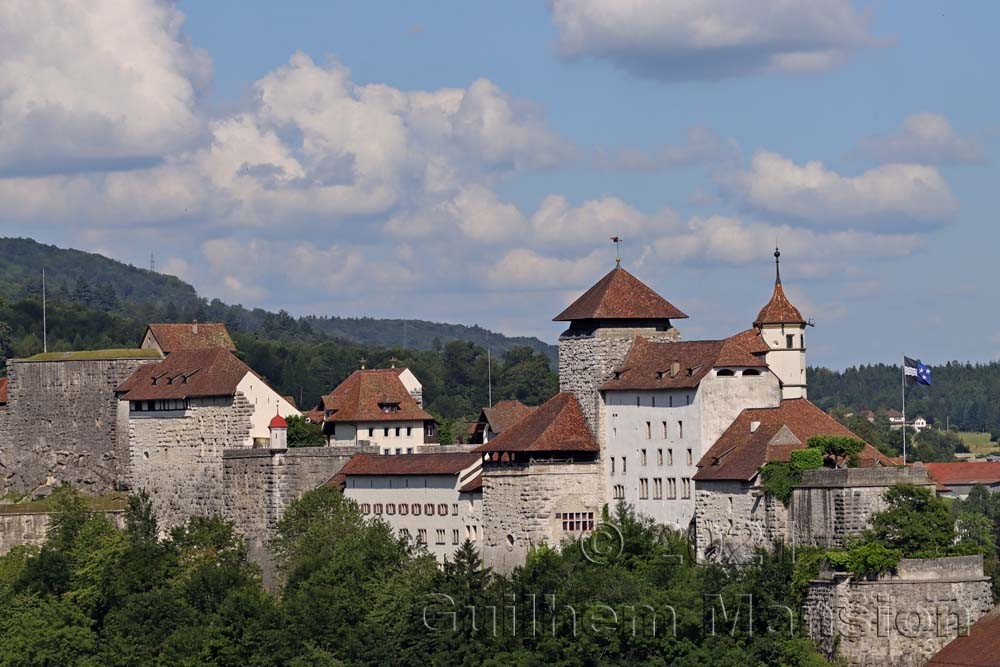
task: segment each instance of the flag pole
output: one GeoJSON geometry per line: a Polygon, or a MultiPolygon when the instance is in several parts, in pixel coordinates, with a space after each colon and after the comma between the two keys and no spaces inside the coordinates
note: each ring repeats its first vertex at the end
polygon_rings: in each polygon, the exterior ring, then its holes
{"type": "Polygon", "coordinates": [[[904,355],[901,367],[901,380],[902,402],[902,409],[903,421],[902,425],[903,443],[902,455],[904,468],[906,464],[906,424],[905,391],[906,382],[905,377],[906,364],[905,363],[905,357],[904,355]]]}

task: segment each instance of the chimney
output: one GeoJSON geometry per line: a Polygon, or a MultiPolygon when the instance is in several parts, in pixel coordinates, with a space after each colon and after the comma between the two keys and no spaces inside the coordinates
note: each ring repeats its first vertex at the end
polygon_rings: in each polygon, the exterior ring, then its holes
{"type": "Polygon", "coordinates": [[[760,421],[755,420],[750,422],[750,432],[753,433],[758,429],[761,423],[760,421]]]}
{"type": "Polygon", "coordinates": [[[194,320],[192,324],[192,334],[194,335],[198,335],[198,321],[194,320]]]}
{"type": "Polygon", "coordinates": [[[680,364],[677,360],[671,363],[671,378],[676,377],[679,372],[680,368],[680,364]]]}

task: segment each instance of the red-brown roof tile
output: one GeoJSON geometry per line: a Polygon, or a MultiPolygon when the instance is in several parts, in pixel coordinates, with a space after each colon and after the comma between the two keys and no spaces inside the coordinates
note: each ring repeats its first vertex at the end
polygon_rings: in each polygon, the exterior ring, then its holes
{"type": "Polygon", "coordinates": [[[536,410],[537,406],[528,406],[517,400],[504,400],[496,403],[490,408],[484,408],[482,412],[489,424],[491,429],[498,434],[503,432],[529,414],[536,410]]]}
{"type": "Polygon", "coordinates": [[[323,397],[316,409],[330,413],[324,419],[328,422],[407,421],[424,421],[433,420],[432,416],[421,408],[410,394],[399,378],[400,373],[405,369],[362,369],[354,372],[329,394],[323,397]],[[398,403],[398,411],[386,412],[381,405],[398,403]]]}
{"type": "Polygon", "coordinates": [[[970,461],[968,462],[946,462],[928,463],[922,464],[927,468],[929,476],[936,482],[944,486],[957,485],[970,485],[979,484],[988,485],[1000,483],[1000,462],[980,461],[970,461]]]}
{"type": "Polygon", "coordinates": [[[616,267],[582,295],[561,313],[555,317],[553,321],[566,321],[600,319],[620,319],[631,320],[654,319],[658,320],[687,318],[685,314],[624,269],[616,267]]]}
{"type": "Polygon", "coordinates": [[[755,355],[762,355],[769,351],[769,347],[762,337],[760,329],[756,328],[751,328],[729,337],[727,340],[731,341],[738,345],[748,352],[755,355]]]}
{"type": "Polygon", "coordinates": [[[3,376],[0,380],[0,405],[5,405],[8,401],[8,378],[3,376]]]}
{"type": "Polygon", "coordinates": [[[165,355],[182,350],[191,350],[221,347],[233,351],[237,350],[226,328],[225,324],[217,323],[178,324],[174,323],[155,323],[148,325],[148,329],[165,355]]]}
{"type": "Polygon", "coordinates": [[[159,363],[143,365],[127,380],[116,389],[123,400],[180,399],[196,397],[223,396],[235,395],[239,382],[252,370],[227,349],[217,348],[175,351],[159,363]]]}
{"type": "Polygon", "coordinates": [[[704,376],[714,368],[725,366],[766,368],[766,364],[762,357],[756,356],[747,351],[740,342],[731,338],[723,340],[701,341],[655,342],[638,335],[633,343],[621,367],[615,371],[614,376],[602,385],[601,390],[640,390],[690,388],[698,386],[704,376]],[[673,372],[676,363],[677,373],[673,372]]]}
{"type": "Polygon", "coordinates": [[[956,637],[936,654],[925,667],[1000,667],[1000,608],[996,608],[973,624],[966,635],[956,637]]]}
{"type": "Polygon", "coordinates": [[[459,491],[464,493],[469,492],[473,492],[481,490],[483,486],[483,479],[481,474],[479,474],[461,487],[459,491]]]}
{"type": "Polygon", "coordinates": [[[561,392],[511,427],[487,443],[476,448],[474,452],[507,452],[522,451],[543,452],[554,451],[563,452],[567,451],[596,452],[599,448],[589,428],[575,395],[568,392],[561,392]]]}
{"type": "Polygon", "coordinates": [[[778,281],[775,285],[770,301],[761,309],[754,323],[755,328],[767,324],[806,324],[805,320],[798,309],[790,303],[783,290],[782,284],[778,281]]]}
{"type": "Polygon", "coordinates": [[[481,460],[481,455],[474,453],[426,453],[418,454],[382,455],[357,454],[342,468],[338,476],[347,477],[353,475],[379,476],[418,475],[456,475],[469,468],[481,460]]]}
{"type": "MultiPolygon", "coordinates": [[[[695,480],[751,480],[762,466],[769,461],[788,461],[791,451],[805,448],[809,439],[818,435],[838,435],[859,438],[836,420],[806,399],[790,399],[782,401],[779,407],[767,408],[745,409],[740,414],[699,461],[695,480]],[[750,431],[753,422],[760,422],[754,431],[750,431]]],[[[891,461],[868,444],[859,456],[863,468],[877,465],[891,465],[891,461]]]]}

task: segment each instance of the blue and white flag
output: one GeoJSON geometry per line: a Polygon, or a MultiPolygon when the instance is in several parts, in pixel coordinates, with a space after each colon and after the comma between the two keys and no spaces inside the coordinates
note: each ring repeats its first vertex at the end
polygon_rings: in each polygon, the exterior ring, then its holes
{"type": "Polygon", "coordinates": [[[930,367],[924,364],[919,360],[912,359],[904,356],[904,374],[907,384],[931,385],[931,376],[932,372],[930,367]]]}

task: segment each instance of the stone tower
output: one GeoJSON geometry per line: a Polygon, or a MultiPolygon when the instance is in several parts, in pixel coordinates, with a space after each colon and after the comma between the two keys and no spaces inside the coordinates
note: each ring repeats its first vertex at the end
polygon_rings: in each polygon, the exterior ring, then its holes
{"type": "Polygon", "coordinates": [[[636,336],[641,335],[651,340],[675,341],[680,339],[680,334],[670,321],[687,316],[623,268],[617,266],[557,316],[553,321],[568,322],[570,327],[559,338],[559,368],[560,390],[573,393],[577,398],[584,415],[602,450],[604,446],[603,403],[600,387],[622,363],[636,336]]]}
{"type": "Polygon", "coordinates": [[[796,307],[792,305],[784,293],[780,277],[780,251],[776,248],[774,254],[776,265],[776,275],[773,293],[769,302],[761,309],[754,323],[769,349],[765,356],[766,361],[771,370],[781,381],[782,399],[807,398],[805,330],[807,322],[796,307]]]}

